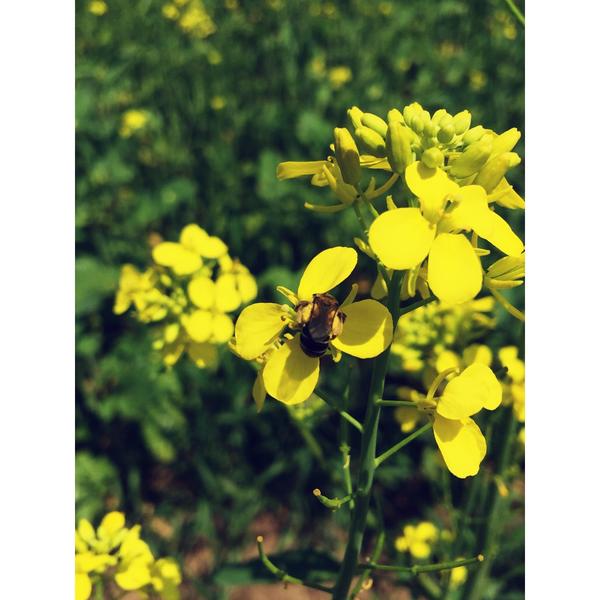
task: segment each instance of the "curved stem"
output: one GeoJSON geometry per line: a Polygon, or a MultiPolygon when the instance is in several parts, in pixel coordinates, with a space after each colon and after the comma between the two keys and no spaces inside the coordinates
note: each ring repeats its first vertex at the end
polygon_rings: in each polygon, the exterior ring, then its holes
{"type": "MultiPolygon", "coordinates": [[[[355,506],[350,527],[349,536],[342,564],[332,595],[332,600],[346,600],[356,569],[364,535],[374,473],[377,436],[381,406],[376,402],[382,397],[389,358],[390,346],[376,358],[374,362],[367,402],[367,410],[363,427],[363,432],[359,462],[358,483],[355,494],[355,506]]],[[[400,272],[395,271],[392,276],[392,284],[389,291],[388,306],[395,325],[397,321],[399,310],[400,272]]]]}
{"type": "Polygon", "coordinates": [[[505,0],[506,3],[515,17],[520,22],[523,27],[525,27],[525,18],[523,14],[518,7],[514,4],[513,0],[505,0]]]}
{"type": "Polygon", "coordinates": [[[427,431],[432,428],[432,424],[433,423],[429,422],[416,431],[411,434],[390,448],[375,459],[375,468],[379,467],[382,463],[405,446],[412,441],[427,431]]]}

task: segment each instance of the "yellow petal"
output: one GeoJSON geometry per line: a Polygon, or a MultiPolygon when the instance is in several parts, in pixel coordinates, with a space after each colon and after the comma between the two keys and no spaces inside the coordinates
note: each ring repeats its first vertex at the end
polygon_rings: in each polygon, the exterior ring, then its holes
{"type": "Polygon", "coordinates": [[[90,578],[86,573],[75,573],[75,589],[76,591],[75,596],[76,600],[86,600],[90,597],[92,590],[92,586],[90,578]]]}
{"type": "Polygon", "coordinates": [[[525,209],[525,202],[521,196],[517,193],[509,183],[506,178],[503,178],[496,188],[492,192],[491,196],[496,198],[497,204],[512,209],[525,209]]]}
{"type": "Polygon", "coordinates": [[[257,295],[258,290],[256,281],[254,277],[249,273],[240,273],[237,278],[237,283],[238,289],[242,303],[247,303],[254,299],[257,295]]]}
{"type": "Polygon", "coordinates": [[[121,530],[125,525],[125,515],[121,512],[113,511],[105,515],[98,528],[98,538],[103,539],[110,538],[121,530]]]}
{"type": "Polygon", "coordinates": [[[181,275],[191,274],[197,270],[202,266],[202,260],[197,254],[185,248],[180,244],[172,242],[162,242],[153,248],[152,255],[155,262],[160,265],[170,267],[176,274],[181,275]]]}
{"type": "Polygon", "coordinates": [[[132,560],[126,569],[122,572],[115,574],[115,581],[123,590],[135,590],[149,584],[151,580],[151,575],[148,562],[145,557],[141,556],[132,560]]]}
{"type": "Polygon", "coordinates": [[[88,519],[82,518],[79,522],[78,526],[77,531],[82,540],[88,544],[92,543],[96,540],[96,536],[95,531],[92,525],[88,519]]]}
{"type": "Polygon", "coordinates": [[[432,522],[425,521],[418,524],[416,528],[415,534],[417,538],[421,540],[426,542],[433,541],[437,540],[438,536],[438,530],[432,522]]]}
{"type": "Polygon", "coordinates": [[[212,333],[213,314],[205,310],[199,309],[188,315],[182,317],[182,322],[188,334],[193,341],[198,342],[204,342],[208,341],[212,333]]]}
{"type": "Polygon", "coordinates": [[[195,224],[190,224],[183,229],[180,235],[180,242],[182,246],[196,254],[211,259],[218,259],[227,253],[228,248],[221,239],[215,236],[210,236],[206,231],[195,224]]]}
{"type": "Polygon", "coordinates": [[[213,315],[212,330],[212,340],[217,343],[226,343],[232,338],[234,331],[234,327],[233,322],[228,315],[221,313],[217,313],[213,315]]]}
{"type": "Polygon", "coordinates": [[[372,249],[384,265],[389,268],[399,270],[411,269],[424,260],[430,249],[435,236],[435,226],[425,219],[418,208],[398,208],[384,213],[375,219],[369,231],[369,242],[372,249]]]}
{"type": "Polygon", "coordinates": [[[195,343],[193,342],[188,345],[187,350],[188,356],[197,367],[202,368],[212,367],[216,364],[218,356],[217,349],[213,344],[207,343],[195,343]]]}
{"type": "Polygon", "coordinates": [[[473,226],[473,230],[482,238],[487,240],[508,256],[517,257],[524,251],[524,244],[520,239],[512,230],[509,224],[499,215],[489,209],[485,219],[473,226]]]}
{"type": "Polygon", "coordinates": [[[431,553],[431,547],[426,543],[421,541],[415,540],[410,545],[410,552],[414,558],[419,559],[424,559],[429,557],[431,553]]]}
{"type": "Polygon", "coordinates": [[[257,358],[269,348],[285,326],[284,314],[281,305],[273,303],[256,303],[245,308],[238,317],[235,327],[236,351],[243,359],[250,360],[257,358]]]}
{"type": "Polygon", "coordinates": [[[493,355],[491,350],[488,346],[479,344],[473,344],[465,349],[463,352],[463,360],[466,365],[470,365],[476,363],[480,363],[486,366],[490,367],[492,363],[493,355]]]}
{"type": "Polygon", "coordinates": [[[313,295],[327,292],[349,277],[357,264],[357,252],[352,248],[339,246],[324,250],[318,254],[310,261],[303,274],[299,285],[298,294],[300,300],[311,300],[313,295]]]}
{"type": "Polygon", "coordinates": [[[460,358],[456,353],[449,350],[443,350],[437,357],[435,363],[436,372],[441,373],[450,369],[460,367],[460,358]]]}
{"type": "Polygon", "coordinates": [[[428,283],[433,293],[441,300],[449,304],[463,303],[474,298],[480,291],[482,284],[482,271],[480,261],[470,243],[464,235],[443,233],[436,238],[431,247],[428,264],[428,283]]]}
{"type": "Polygon", "coordinates": [[[236,284],[236,277],[232,274],[228,273],[219,276],[216,282],[215,292],[216,298],[216,308],[222,312],[231,312],[236,310],[241,304],[242,300],[236,284]]]}
{"type": "Polygon", "coordinates": [[[267,393],[276,399],[286,404],[295,404],[303,402],[309,398],[316,386],[319,375],[319,359],[307,356],[302,350],[300,346],[299,336],[295,336],[271,354],[265,365],[263,373],[264,383],[267,393]]]}
{"type": "Polygon", "coordinates": [[[497,408],[502,400],[502,391],[501,386],[491,369],[480,363],[474,363],[466,368],[460,375],[448,382],[440,399],[437,406],[437,413],[448,419],[464,419],[478,412],[484,407],[490,410],[497,408]]]}
{"type": "Polygon", "coordinates": [[[471,418],[462,421],[446,419],[436,413],[433,427],[435,439],[444,460],[450,472],[457,477],[463,478],[477,474],[480,464],[486,454],[486,441],[479,428],[471,418]]]}
{"type": "Polygon", "coordinates": [[[188,295],[193,304],[200,308],[207,309],[212,308],[215,302],[216,289],[214,281],[208,277],[204,276],[193,277],[188,286],[188,295]]]}
{"type": "Polygon", "coordinates": [[[428,167],[420,160],[408,166],[405,171],[405,176],[407,185],[413,194],[419,198],[424,216],[432,222],[437,222],[442,215],[446,197],[458,190],[459,186],[449,178],[443,170],[438,168],[433,169],[428,167]]]}
{"type": "Polygon", "coordinates": [[[342,351],[360,358],[370,358],[381,354],[391,343],[393,335],[393,327],[392,318],[387,308],[376,300],[368,299],[347,305],[343,310],[346,316],[341,335],[336,338],[331,342],[333,346],[342,351]]]}

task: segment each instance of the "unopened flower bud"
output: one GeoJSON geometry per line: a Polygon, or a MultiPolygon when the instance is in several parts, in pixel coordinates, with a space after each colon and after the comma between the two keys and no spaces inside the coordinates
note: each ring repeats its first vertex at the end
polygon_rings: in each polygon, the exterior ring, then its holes
{"type": "Polygon", "coordinates": [[[363,115],[363,111],[356,106],[354,106],[346,111],[352,123],[352,124],[355,129],[362,126],[361,119],[363,115]]]}
{"type": "Polygon", "coordinates": [[[410,126],[413,117],[418,116],[424,111],[422,107],[418,102],[414,102],[404,108],[403,113],[405,123],[410,126]]]}
{"type": "Polygon", "coordinates": [[[424,129],[425,124],[424,120],[421,115],[416,115],[411,118],[409,125],[413,131],[414,131],[418,134],[422,133],[424,129]]]}
{"type": "Polygon", "coordinates": [[[446,109],[439,109],[433,114],[432,118],[432,122],[436,124],[440,125],[441,123],[442,118],[448,115],[446,109]]]}
{"type": "Polygon", "coordinates": [[[437,137],[437,134],[440,128],[438,124],[432,121],[430,121],[430,122],[426,124],[423,131],[424,135],[428,137],[435,138],[437,137]]]}
{"type": "Polygon", "coordinates": [[[369,127],[361,126],[356,129],[355,134],[356,137],[360,146],[364,147],[366,153],[381,157],[385,156],[386,151],[385,142],[381,135],[369,127]]]}
{"type": "Polygon", "coordinates": [[[485,189],[487,193],[491,193],[501,181],[509,168],[510,159],[507,155],[509,153],[505,153],[491,158],[481,169],[473,183],[481,186],[485,189]]]}
{"type": "Polygon", "coordinates": [[[398,109],[394,108],[389,111],[388,112],[387,116],[388,124],[393,122],[395,121],[399,121],[400,123],[404,123],[404,118],[402,114],[398,109]]]}
{"type": "Polygon", "coordinates": [[[452,121],[456,135],[461,135],[471,127],[471,113],[467,110],[463,110],[460,112],[455,114],[452,121]]]}
{"type": "Polygon", "coordinates": [[[386,137],[388,126],[384,120],[378,116],[372,113],[364,113],[362,116],[361,121],[364,126],[368,127],[378,133],[382,138],[386,137]]]}
{"type": "Polygon", "coordinates": [[[426,150],[422,155],[421,159],[424,164],[430,168],[435,169],[435,168],[443,166],[444,162],[444,155],[442,151],[437,147],[433,147],[426,150]]]}
{"type": "Polygon", "coordinates": [[[455,177],[460,178],[464,178],[474,174],[481,169],[491,155],[492,149],[492,143],[488,140],[481,140],[468,146],[466,150],[451,163],[450,168],[450,174],[455,177]]]}
{"type": "Polygon", "coordinates": [[[520,131],[515,128],[511,128],[496,137],[493,142],[493,148],[492,150],[493,154],[498,154],[511,151],[515,147],[521,136],[520,131]]]}
{"type": "Polygon", "coordinates": [[[358,149],[354,140],[347,128],[334,128],[334,141],[335,153],[342,176],[343,181],[351,185],[357,185],[361,178],[361,174],[360,161],[358,149]]]}
{"type": "Polygon", "coordinates": [[[410,130],[399,122],[395,121],[390,123],[385,143],[388,160],[394,172],[399,173],[403,173],[407,166],[413,162],[413,155],[411,147],[412,134],[410,130]]]}
{"type": "Polygon", "coordinates": [[[451,120],[450,122],[443,125],[438,132],[437,137],[438,141],[443,144],[449,144],[453,140],[455,133],[455,129],[451,120]]]}
{"type": "Polygon", "coordinates": [[[463,144],[468,145],[478,141],[483,135],[487,131],[480,125],[470,129],[464,134],[463,139],[463,144]]]}

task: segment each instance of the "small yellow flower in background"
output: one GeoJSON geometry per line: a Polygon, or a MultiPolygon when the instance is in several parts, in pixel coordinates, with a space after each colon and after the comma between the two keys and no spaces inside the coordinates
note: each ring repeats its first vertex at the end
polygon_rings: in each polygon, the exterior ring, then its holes
{"type": "Polygon", "coordinates": [[[487,82],[487,77],[485,73],[479,70],[472,70],[469,74],[469,83],[472,90],[477,91],[481,90],[482,88],[486,86],[487,82]]]}
{"type": "Polygon", "coordinates": [[[163,241],[153,246],[152,253],[155,264],[142,274],[132,265],[123,265],[113,312],[121,315],[133,306],[136,318],[142,322],[161,322],[161,328],[152,348],[161,352],[164,364],[168,367],[174,366],[184,352],[198,368],[215,367],[218,361],[218,346],[226,344],[233,336],[234,326],[230,315],[257,296],[257,286],[254,278],[246,267],[229,256],[227,246],[220,238],[210,235],[196,224],[189,224],[181,231],[178,242],[163,241]]]}
{"type": "Polygon", "coordinates": [[[213,110],[218,111],[222,110],[226,105],[226,99],[221,96],[214,96],[210,101],[210,105],[213,110]]]}
{"type": "Polygon", "coordinates": [[[500,349],[498,356],[501,364],[508,369],[507,375],[510,382],[504,385],[504,399],[506,404],[512,404],[515,417],[522,424],[525,420],[525,362],[518,358],[518,350],[516,346],[508,346],[500,349]]]}
{"type": "Polygon", "coordinates": [[[88,8],[89,12],[97,16],[102,16],[107,12],[108,8],[107,3],[102,0],[93,0],[89,3],[88,8]]]}
{"type": "Polygon", "coordinates": [[[232,349],[242,358],[249,361],[262,360],[264,365],[259,375],[261,383],[256,384],[274,398],[287,404],[295,404],[308,400],[317,385],[321,357],[329,353],[336,362],[343,351],[359,358],[371,358],[383,352],[391,343],[393,326],[390,313],[385,306],[371,299],[354,302],[356,286],[342,304],[329,292],[349,277],[357,263],[357,252],[351,247],[335,247],[323,251],[313,258],[303,273],[297,293],[282,287],[277,288],[293,306],[273,303],[259,303],[250,305],[243,310],[235,324],[235,341],[232,349]]]}
{"type": "Polygon", "coordinates": [[[121,126],[119,130],[120,137],[128,138],[135,134],[138,131],[142,129],[147,125],[149,118],[147,112],[139,109],[129,109],[122,115],[121,126]]]}
{"type": "Polygon", "coordinates": [[[174,4],[168,3],[162,6],[162,13],[164,17],[171,20],[175,20],[179,17],[180,13],[178,8],[174,4]]]}
{"type": "Polygon", "coordinates": [[[467,567],[463,566],[453,568],[450,572],[450,582],[449,580],[450,589],[456,589],[465,583],[468,577],[468,571],[467,567]]]}
{"type": "Polygon", "coordinates": [[[75,532],[75,578],[76,600],[87,600],[91,595],[95,582],[106,576],[114,577],[116,584],[124,591],[138,590],[148,592],[153,591],[166,600],[178,600],[181,575],[177,562],[170,558],[155,559],[147,543],[140,539],[141,525],[136,525],[130,529],[125,526],[125,517],[123,513],[114,511],[105,515],[96,531],[88,520],[81,519],[75,532]]]}
{"type": "Polygon", "coordinates": [[[204,39],[215,33],[217,29],[214,22],[206,10],[203,3],[199,0],[190,0],[183,12],[179,20],[179,25],[183,31],[192,36],[204,39]]]}
{"type": "Polygon", "coordinates": [[[416,525],[408,525],[403,528],[403,535],[396,538],[394,545],[397,551],[402,552],[410,552],[413,558],[420,560],[428,558],[431,554],[432,550],[432,545],[436,543],[439,537],[439,531],[435,525],[430,522],[425,521],[416,525]]]}
{"type": "Polygon", "coordinates": [[[329,81],[333,89],[339,89],[352,80],[352,70],[348,67],[343,65],[330,68],[328,72],[329,81]]]}

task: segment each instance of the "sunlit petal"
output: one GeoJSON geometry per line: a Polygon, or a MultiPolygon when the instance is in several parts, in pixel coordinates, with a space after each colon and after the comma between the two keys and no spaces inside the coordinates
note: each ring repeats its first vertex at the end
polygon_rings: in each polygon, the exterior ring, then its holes
{"type": "Polygon", "coordinates": [[[473,299],[480,291],[482,284],[482,270],[480,261],[473,248],[465,236],[461,234],[451,234],[445,233],[438,236],[434,241],[430,251],[428,265],[428,283],[433,293],[441,300],[450,304],[461,303],[473,299]]]}
{"type": "Polygon", "coordinates": [[[285,326],[284,315],[281,305],[273,303],[256,303],[245,308],[241,313],[235,325],[236,351],[243,359],[251,360],[263,354],[270,346],[285,326]]]}
{"type": "Polygon", "coordinates": [[[306,401],[315,389],[319,375],[319,359],[307,356],[302,350],[300,346],[299,336],[295,336],[271,354],[265,365],[263,373],[264,384],[267,392],[276,399],[287,404],[295,404],[306,401]]]}
{"type": "Polygon", "coordinates": [[[418,208],[398,208],[384,213],[375,219],[369,231],[369,242],[372,249],[386,267],[397,270],[411,269],[424,260],[430,249],[435,236],[435,226],[425,219],[418,208]]]}
{"type": "Polygon", "coordinates": [[[469,418],[462,421],[446,419],[436,413],[433,427],[435,439],[444,460],[450,472],[457,477],[463,478],[477,474],[481,463],[486,453],[487,448],[485,439],[476,423],[469,418]]]}
{"type": "Polygon", "coordinates": [[[330,343],[339,350],[360,358],[370,358],[381,354],[391,343],[393,335],[393,325],[391,315],[386,307],[375,300],[368,299],[350,304],[343,309],[346,317],[341,334],[330,343]]]}
{"type": "Polygon", "coordinates": [[[315,256],[310,262],[303,273],[298,290],[299,300],[310,300],[314,294],[324,293],[330,290],[346,279],[351,274],[357,263],[357,252],[352,248],[339,246],[324,250],[315,256]]]}

